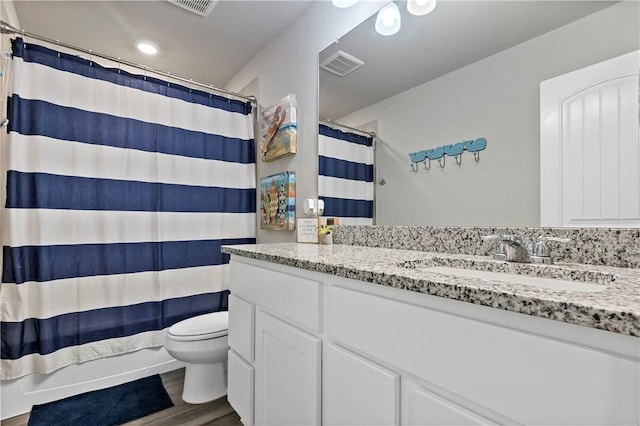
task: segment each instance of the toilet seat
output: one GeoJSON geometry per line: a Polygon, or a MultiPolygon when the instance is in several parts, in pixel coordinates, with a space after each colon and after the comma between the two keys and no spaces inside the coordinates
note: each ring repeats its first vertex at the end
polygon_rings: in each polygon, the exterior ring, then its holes
{"type": "Polygon", "coordinates": [[[168,329],[167,333],[167,337],[175,341],[196,341],[216,338],[228,335],[228,311],[220,311],[186,319],[175,324],[168,329]]]}

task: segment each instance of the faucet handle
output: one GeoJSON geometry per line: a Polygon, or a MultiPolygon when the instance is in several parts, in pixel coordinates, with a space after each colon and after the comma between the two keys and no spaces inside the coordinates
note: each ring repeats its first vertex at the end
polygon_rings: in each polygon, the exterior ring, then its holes
{"type": "Polygon", "coordinates": [[[496,247],[496,250],[494,254],[494,258],[498,260],[506,260],[506,256],[505,252],[504,243],[503,245],[504,236],[501,236],[493,234],[491,235],[482,235],[481,238],[484,241],[489,241],[496,240],[498,243],[496,247]]]}
{"type": "Polygon", "coordinates": [[[539,236],[536,241],[531,257],[531,261],[534,263],[539,263],[552,264],[553,260],[551,257],[550,250],[546,244],[548,241],[552,242],[567,243],[571,242],[571,239],[547,236],[539,236]]]}

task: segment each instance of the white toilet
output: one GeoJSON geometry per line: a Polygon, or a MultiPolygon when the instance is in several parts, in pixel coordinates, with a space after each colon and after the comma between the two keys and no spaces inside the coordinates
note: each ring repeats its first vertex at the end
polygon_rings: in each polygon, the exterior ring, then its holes
{"type": "Polygon", "coordinates": [[[228,348],[228,311],[220,311],[189,318],[179,322],[170,327],[166,333],[164,347],[171,356],[180,361],[186,363],[183,393],[182,397],[185,402],[193,404],[205,403],[226,395],[227,373],[226,369],[228,348]]]}

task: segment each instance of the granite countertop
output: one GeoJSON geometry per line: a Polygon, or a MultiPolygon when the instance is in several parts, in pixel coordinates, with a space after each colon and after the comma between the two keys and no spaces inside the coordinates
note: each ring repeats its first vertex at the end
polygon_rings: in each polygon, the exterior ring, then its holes
{"type": "Polygon", "coordinates": [[[549,265],[510,263],[495,260],[490,257],[344,245],[324,245],[289,243],[223,246],[222,251],[226,253],[338,276],[496,308],[634,336],[640,336],[640,269],[565,263],[549,265]],[[475,278],[463,278],[452,275],[428,271],[428,266],[444,266],[491,271],[500,271],[538,277],[558,278],[605,285],[606,289],[599,292],[583,292],[556,290],[475,278]]]}

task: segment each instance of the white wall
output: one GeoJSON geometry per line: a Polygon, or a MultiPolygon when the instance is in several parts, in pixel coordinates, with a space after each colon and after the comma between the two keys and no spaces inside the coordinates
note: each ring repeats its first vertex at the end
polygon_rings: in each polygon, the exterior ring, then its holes
{"type": "MultiPolygon", "coordinates": [[[[239,91],[255,78],[259,80],[257,98],[262,106],[267,106],[290,93],[296,94],[298,103],[298,147],[296,155],[265,163],[258,159],[257,170],[258,178],[283,171],[292,170],[296,172],[297,185],[296,190],[296,217],[302,217],[302,200],[309,198],[317,198],[317,167],[318,63],[318,53],[377,11],[385,3],[384,0],[361,2],[347,9],[337,9],[328,1],[313,2],[302,14],[294,25],[269,44],[233,78],[226,88],[230,90],[239,91]]],[[[262,231],[258,229],[257,237],[259,242],[271,242],[296,241],[295,231],[262,231]]]]}
{"type": "Polygon", "coordinates": [[[436,225],[540,226],[539,85],[542,81],[640,48],[640,2],[628,0],[533,39],[340,119],[345,124],[357,125],[378,119],[378,133],[383,142],[378,144],[378,176],[387,179],[387,185],[377,187],[377,224],[436,225]],[[414,175],[410,170],[408,153],[479,137],[486,137],[488,148],[480,153],[480,162],[476,165],[471,154],[464,152],[461,168],[449,156],[444,170],[439,168],[437,162],[432,162],[429,173],[422,168],[414,175]]]}

